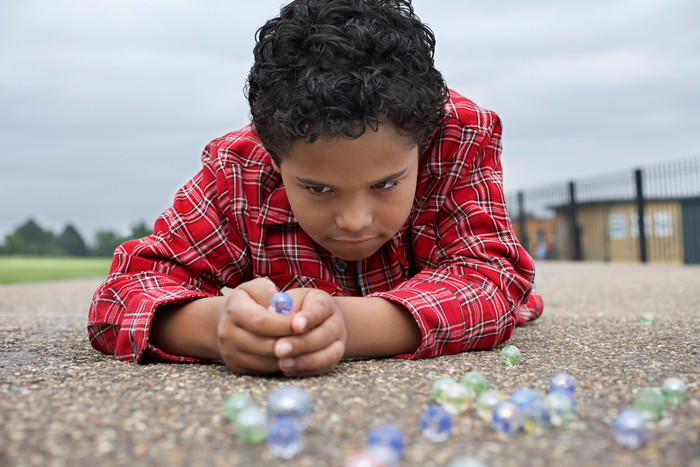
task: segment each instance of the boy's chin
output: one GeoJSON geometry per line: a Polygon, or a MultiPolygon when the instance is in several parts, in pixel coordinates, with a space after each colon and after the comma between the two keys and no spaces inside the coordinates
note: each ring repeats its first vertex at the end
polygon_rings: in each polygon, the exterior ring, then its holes
{"type": "Polygon", "coordinates": [[[334,256],[341,260],[350,262],[359,261],[366,259],[373,255],[379,248],[369,249],[370,248],[353,250],[345,249],[340,250],[336,248],[334,249],[329,249],[330,253],[334,256]]]}

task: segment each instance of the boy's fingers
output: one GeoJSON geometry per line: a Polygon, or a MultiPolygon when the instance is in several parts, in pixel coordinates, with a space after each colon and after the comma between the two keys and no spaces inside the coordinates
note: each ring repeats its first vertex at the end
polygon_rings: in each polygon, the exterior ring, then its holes
{"type": "Polygon", "coordinates": [[[269,304],[274,294],[278,291],[276,285],[270,280],[266,278],[258,278],[242,283],[233,290],[239,290],[244,292],[250,296],[255,302],[265,307],[269,304]]]}
{"type": "Polygon", "coordinates": [[[318,351],[328,346],[333,342],[341,339],[341,331],[335,323],[327,323],[327,325],[316,327],[305,333],[292,335],[280,338],[274,343],[274,355],[279,358],[290,357],[318,351]]]}
{"type": "Polygon", "coordinates": [[[229,369],[240,374],[263,375],[275,374],[280,372],[277,359],[250,354],[243,352],[240,352],[223,359],[229,369]]]}
{"type": "Polygon", "coordinates": [[[268,337],[254,334],[243,328],[239,327],[234,327],[228,331],[222,330],[219,334],[220,345],[224,347],[223,351],[228,348],[252,354],[270,357],[274,357],[274,348],[277,338],[275,337],[268,337]]]}
{"type": "Polygon", "coordinates": [[[293,315],[291,324],[292,330],[296,333],[303,333],[318,326],[329,318],[335,311],[336,305],[331,297],[324,293],[318,293],[314,291],[310,291],[304,298],[300,311],[293,315]]]}
{"type": "Polygon", "coordinates": [[[281,358],[278,364],[281,371],[287,376],[293,376],[297,377],[324,374],[333,370],[342,357],[344,352],[344,342],[337,341],[332,344],[319,351],[304,354],[294,357],[281,358]]]}
{"type": "Polygon", "coordinates": [[[289,335],[291,332],[291,315],[286,316],[272,312],[252,299],[244,290],[237,290],[232,291],[226,303],[222,318],[221,319],[231,325],[243,328],[254,334],[261,336],[278,337],[289,335]]]}

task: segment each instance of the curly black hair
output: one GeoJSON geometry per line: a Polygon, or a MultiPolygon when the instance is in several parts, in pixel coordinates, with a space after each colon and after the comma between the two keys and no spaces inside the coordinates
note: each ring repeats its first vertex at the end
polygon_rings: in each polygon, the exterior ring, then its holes
{"type": "Polygon", "coordinates": [[[257,31],[254,52],[255,62],[249,74],[246,86],[253,125],[266,149],[278,164],[293,141],[300,138],[313,142],[321,136],[356,138],[362,135],[368,126],[375,129],[382,123],[390,122],[412,138],[421,150],[426,146],[433,131],[445,117],[444,108],[449,92],[441,74],[434,66],[435,37],[431,29],[416,17],[410,0],[296,0],[282,7],[279,16],[269,20],[257,31]]]}

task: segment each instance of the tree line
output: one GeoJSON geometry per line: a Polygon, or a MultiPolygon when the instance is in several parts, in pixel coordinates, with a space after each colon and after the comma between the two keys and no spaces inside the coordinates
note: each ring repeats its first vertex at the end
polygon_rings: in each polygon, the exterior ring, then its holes
{"type": "Polygon", "coordinates": [[[54,256],[94,256],[111,257],[118,246],[126,241],[147,236],[152,233],[152,229],[147,227],[144,221],[132,226],[130,235],[122,236],[112,230],[102,230],[97,232],[92,243],[88,244],[75,226],[67,224],[59,234],[43,228],[33,219],[29,219],[4,238],[4,244],[0,246],[0,255],[54,256]]]}

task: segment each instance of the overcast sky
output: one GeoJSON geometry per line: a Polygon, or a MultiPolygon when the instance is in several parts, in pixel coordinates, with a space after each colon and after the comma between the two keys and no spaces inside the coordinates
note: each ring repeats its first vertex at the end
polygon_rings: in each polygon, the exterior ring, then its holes
{"type": "MultiPolygon", "coordinates": [[[[150,224],[171,202],[175,191],[199,169],[201,149],[212,139],[247,124],[249,114],[243,94],[245,78],[250,67],[255,30],[278,12],[283,0],[230,1],[152,0],[1,0],[0,5],[0,239],[30,217],[58,232],[70,221],[90,240],[98,229],[114,229],[124,233],[140,219],[150,224]]],[[[417,14],[434,29],[437,39],[436,65],[452,88],[501,115],[504,126],[504,164],[506,192],[672,160],[700,157],[700,6],[699,0],[509,0],[480,1],[414,0],[417,14]]]]}

